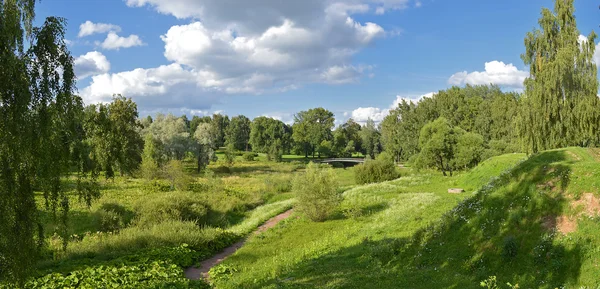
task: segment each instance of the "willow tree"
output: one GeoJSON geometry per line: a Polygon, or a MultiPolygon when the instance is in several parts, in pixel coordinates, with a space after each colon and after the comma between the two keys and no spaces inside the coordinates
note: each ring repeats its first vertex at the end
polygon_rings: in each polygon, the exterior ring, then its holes
{"type": "MultiPolygon", "coordinates": [[[[65,19],[48,17],[40,28],[33,27],[35,0],[5,0],[0,2],[0,224],[0,279],[22,281],[30,271],[39,254],[39,249],[43,244],[44,237],[38,216],[34,190],[43,192],[47,205],[54,212],[61,212],[62,223],[66,225],[66,213],[68,209],[68,200],[62,189],[61,178],[71,166],[73,153],[80,142],[80,118],[83,106],[80,98],[73,94],[75,78],[73,70],[73,61],[64,41],[65,19]]],[[[67,232],[65,226],[61,233],[67,232]]]]}
{"type": "Polygon", "coordinates": [[[525,42],[526,51],[522,56],[524,63],[530,67],[530,77],[525,80],[525,92],[522,100],[518,123],[518,131],[524,150],[530,153],[548,149],[572,145],[586,146],[597,143],[597,137],[599,114],[597,69],[593,57],[597,35],[593,32],[586,37],[581,36],[576,24],[573,0],[557,0],[553,11],[543,8],[539,22],[540,28],[526,34],[525,42]]]}

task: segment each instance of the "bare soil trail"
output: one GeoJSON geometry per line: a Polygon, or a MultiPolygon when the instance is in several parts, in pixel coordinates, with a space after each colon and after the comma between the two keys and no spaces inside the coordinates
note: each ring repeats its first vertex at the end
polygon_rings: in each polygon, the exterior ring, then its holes
{"type": "MultiPolygon", "coordinates": [[[[201,278],[208,280],[208,273],[211,268],[219,264],[229,256],[235,253],[238,249],[242,247],[246,241],[246,239],[244,239],[226,248],[221,252],[210,258],[201,262],[199,267],[190,267],[186,269],[184,273],[186,278],[194,280],[197,280],[201,278]]],[[[283,220],[289,217],[292,213],[294,209],[291,209],[274,217],[273,217],[257,228],[251,235],[257,235],[273,227],[283,220]]]]}

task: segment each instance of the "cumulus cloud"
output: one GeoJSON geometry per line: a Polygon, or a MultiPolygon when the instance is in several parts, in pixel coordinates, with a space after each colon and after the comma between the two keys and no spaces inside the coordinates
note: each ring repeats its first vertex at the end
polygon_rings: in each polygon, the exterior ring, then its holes
{"type": "Polygon", "coordinates": [[[520,70],[512,64],[506,64],[500,61],[485,62],[485,71],[480,72],[476,71],[468,73],[467,71],[459,72],[454,74],[449,78],[448,83],[452,85],[462,85],[466,84],[475,85],[483,85],[494,84],[502,86],[506,86],[516,88],[522,88],[524,80],[529,76],[529,72],[520,70]]]}
{"type": "Polygon", "coordinates": [[[101,53],[97,51],[92,51],[78,57],[74,61],[74,69],[76,74],[79,79],[83,79],[93,75],[96,75],[106,73],[110,70],[110,63],[105,56],[101,53]]]}
{"type": "Polygon", "coordinates": [[[117,25],[104,23],[94,23],[88,20],[80,25],[79,30],[78,37],[83,37],[92,35],[98,33],[116,32],[120,32],[121,28],[117,25]]]}
{"type": "Polygon", "coordinates": [[[354,110],[350,113],[343,113],[344,117],[350,116],[355,121],[361,124],[366,123],[368,119],[372,119],[376,123],[380,122],[389,114],[390,110],[394,109],[404,100],[408,102],[417,103],[420,99],[428,97],[432,97],[435,93],[431,92],[415,97],[405,97],[398,95],[396,98],[388,108],[366,107],[360,107],[354,110]]]}
{"type": "MultiPolygon", "coordinates": [[[[309,83],[345,84],[359,81],[361,77],[373,75],[371,65],[352,64],[353,56],[362,49],[387,34],[384,28],[373,22],[362,23],[354,19],[351,15],[372,11],[374,6],[397,7],[380,1],[365,0],[347,1],[325,0],[289,1],[240,1],[234,0],[212,1],[178,0],[127,0],[127,5],[134,7],[151,6],[159,12],[183,19],[192,19],[191,23],[173,26],[160,37],[164,43],[164,57],[172,63],[158,68],[142,69],[94,76],[89,87],[85,88],[82,94],[87,101],[98,101],[109,98],[114,92],[154,99],[170,98],[174,95],[190,99],[190,103],[206,104],[225,94],[257,94],[292,90],[309,83]],[[161,69],[170,72],[158,74],[161,69]]],[[[140,38],[122,40],[112,31],[101,46],[106,49],[117,49],[131,44],[140,45],[140,38]]]]}
{"type": "Polygon", "coordinates": [[[186,107],[196,109],[206,109],[217,100],[211,90],[210,85],[206,82],[207,75],[184,69],[180,64],[171,64],[149,69],[140,69],[110,74],[106,73],[94,76],[90,85],[82,90],[81,94],[87,103],[109,102],[114,94],[121,94],[135,99],[146,107],[162,107],[166,109],[186,107]]]}
{"type": "Polygon", "coordinates": [[[101,48],[109,50],[118,50],[121,48],[127,48],[136,46],[140,46],[145,45],[138,35],[133,34],[127,37],[123,37],[119,36],[114,32],[109,32],[105,40],[101,44],[101,48]]]}

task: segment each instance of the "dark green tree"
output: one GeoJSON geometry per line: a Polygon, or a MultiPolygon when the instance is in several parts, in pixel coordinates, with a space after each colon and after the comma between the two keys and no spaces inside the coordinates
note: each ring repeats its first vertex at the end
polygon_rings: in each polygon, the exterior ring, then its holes
{"type": "Polygon", "coordinates": [[[212,126],[212,133],[214,136],[214,140],[215,140],[214,144],[216,148],[217,148],[221,147],[225,145],[225,137],[226,131],[230,121],[228,116],[224,116],[220,114],[214,114],[212,118],[211,124],[212,126]]]}
{"type": "Polygon", "coordinates": [[[251,122],[246,116],[240,115],[231,118],[229,125],[226,130],[225,140],[226,138],[226,144],[232,145],[234,149],[239,150],[249,150],[249,142],[250,136],[251,122]]]}
{"type": "Polygon", "coordinates": [[[309,153],[313,153],[313,157],[319,145],[325,140],[332,140],[332,130],[334,126],[334,121],[335,121],[333,113],[323,108],[316,108],[305,111],[301,111],[294,116],[293,135],[293,140],[304,148],[305,155],[307,158],[309,153]]]}

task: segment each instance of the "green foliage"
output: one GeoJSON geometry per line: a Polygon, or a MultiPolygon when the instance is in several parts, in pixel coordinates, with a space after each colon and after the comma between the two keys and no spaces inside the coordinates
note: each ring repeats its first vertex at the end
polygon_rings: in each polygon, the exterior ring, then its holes
{"type": "Polygon", "coordinates": [[[134,207],[136,214],[136,224],[147,227],[167,221],[191,221],[201,225],[207,222],[208,209],[206,205],[196,194],[187,192],[169,192],[147,199],[140,200],[134,207]]]}
{"type": "Polygon", "coordinates": [[[242,150],[249,151],[249,145],[251,125],[251,121],[246,117],[242,115],[238,116],[232,117],[230,122],[227,127],[225,137],[227,145],[232,145],[234,149],[242,151],[242,150]]]}
{"type": "MultiPolygon", "coordinates": [[[[186,243],[175,247],[163,247],[146,251],[141,254],[136,254],[113,260],[102,265],[86,266],[82,269],[77,268],[66,274],[56,273],[51,273],[41,277],[30,279],[23,288],[142,288],[211,288],[207,284],[201,281],[192,281],[184,278],[182,267],[193,265],[192,256],[196,255],[186,243]]],[[[0,288],[13,288],[12,286],[0,284],[0,288]]]]}
{"type": "Polygon", "coordinates": [[[511,235],[504,238],[503,242],[502,251],[502,255],[505,259],[509,260],[512,258],[516,257],[518,253],[518,246],[519,248],[517,241],[515,237],[511,235]]]}
{"type": "Polygon", "coordinates": [[[305,111],[301,111],[294,116],[293,134],[292,136],[294,141],[301,146],[306,157],[311,153],[314,155],[318,148],[324,140],[332,140],[332,130],[334,126],[334,117],[333,113],[323,108],[316,108],[305,111]]]}
{"type": "Polygon", "coordinates": [[[117,170],[122,174],[130,174],[138,169],[141,160],[141,154],[143,141],[138,131],[139,129],[137,106],[131,99],[127,99],[120,95],[116,95],[111,103],[106,105],[102,104],[88,106],[85,110],[85,115],[84,126],[90,147],[90,159],[100,167],[97,168],[106,171],[106,178],[114,177],[114,171],[117,170]]]}
{"type": "Polygon", "coordinates": [[[211,123],[211,133],[214,138],[214,145],[216,149],[225,145],[225,138],[226,134],[230,121],[228,116],[224,116],[220,114],[213,114],[211,123]]]}
{"type": "Polygon", "coordinates": [[[96,219],[98,223],[98,228],[103,232],[114,232],[126,227],[132,219],[134,214],[126,208],[121,205],[114,203],[103,203],[94,213],[96,219]]]}
{"type": "Polygon", "coordinates": [[[250,162],[255,161],[255,157],[259,156],[258,155],[257,153],[251,152],[246,152],[242,155],[242,159],[245,161],[249,161],[250,162]]]}
{"type": "Polygon", "coordinates": [[[162,169],[163,173],[162,173],[165,178],[170,182],[171,186],[171,190],[176,190],[180,191],[182,190],[186,190],[190,182],[190,178],[184,171],[183,162],[176,160],[170,160],[162,169]]]}
{"type": "Polygon", "coordinates": [[[194,135],[194,139],[197,144],[197,172],[204,170],[208,164],[212,161],[216,161],[217,158],[214,152],[215,144],[215,137],[213,134],[211,125],[207,123],[202,123],[197,126],[194,135]]]}
{"type": "Polygon", "coordinates": [[[525,89],[524,96],[521,101],[517,124],[517,129],[523,148],[529,153],[573,145],[586,146],[599,144],[600,102],[597,96],[598,89],[597,68],[594,60],[595,44],[597,36],[593,30],[584,40],[580,40],[581,35],[576,24],[574,0],[566,1],[555,1],[554,11],[544,8],[539,21],[540,28],[527,33],[525,40],[525,52],[521,57],[530,70],[530,76],[524,81],[525,89]]]}
{"type": "Polygon", "coordinates": [[[364,163],[356,166],[354,168],[355,179],[357,184],[363,184],[374,183],[391,180],[395,179],[399,177],[399,173],[397,172],[396,167],[390,155],[386,153],[382,153],[375,160],[371,159],[366,160],[364,163]]]}
{"type": "Polygon", "coordinates": [[[337,189],[337,183],[334,175],[332,169],[320,168],[317,164],[311,163],[306,167],[306,172],[296,177],[293,186],[293,190],[296,195],[298,210],[304,213],[312,220],[317,222],[326,220],[337,208],[342,199],[341,194],[337,189]]]}
{"type": "Polygon", "coordinates": [[[157,160],[160,164],[166,161],[174,159],[179,160],[183,159],[188,151],[192,151],[194,147],[194,142],[190,136],[189,130],[184,119],[176,117],[172,114],[165,115],[161,114],[157,114],[148,128],[144,130],[143,134],[151,134],[157,144],[155,148],[160,148],[160,155],[161,161],[157,160]]]}
{"type": "Polygon", "coordinates": [[[73,60],[65,42],[66,20],[62,18],[50,17],[38,22],[42,26],[34,28],[35,0],[19,1],[0,1],[0,61],[2,69],[0,73],[0,257],[0,279],[20,282],[24,280],[39,257],[39,249],[43,244],[42,226],[39,222],[34,191],[43,192],[47,205],[62,224],[59,230],[63,236],[67,234],[67,216],[69,209],[69,200],[64,192],[66,189],[60,178],[75,169],[80,177],[86,177],[84,132],[81,123],[83,106],[81,97],[75,95],[75,75],[73,69],[73,60]]]}
{"type": "Polygon", "coordinates": [[[254,152],[266,153],[269,154],[277,150],[282,152],[290,147],[290,140],[291,136],[289,127],[281,121],[262,116],[254,119],[251,124],[250,143],[254,152]]]}
{"type": "Polygon", "coordinates": [[[234,147],[231,145],[227,145],[224,152],[225,160],[225,162],[228,166],[232,166],[234,164],[236,155],[235,154],[234,147]]]}
{"type": "Polygon", "coordinates": [[[362,143],[362,153],[368,156],[374,160],[375,156],[381,152],[380,133],[372,119],[368,119],[366,124],[364,125],[359,133],[362,143]]]}
{"type": "Polygon", "coordinates": [[[458,138],[456,146],[455,160],[454,160],[456,168],[461,169],[470,168],[474,167],[481,161],[483,157],[484,147],[484,141],[482,136],[478,134],[470,132],[462,133],[458,138]]]}
{"type": "Polygon", "coordinates": [[[144,141],[144,149],[142,155],[142,161],[140,165],[140,172],[141,176],[147,180],[153,180],[157,179],[160,175],[160,170],[158,162],[160,158],[159,150],[157,148],[157,143],[151,134],[147,134],[144,141]]]}
{"type": "Polygon", "coordinates": [[[447,171],[452,176],[454,170],[468,168],[476,166],[481,160],[484,152],[483,137],[475,133],[466,132],[459,127],[453,127],[446,118],[440,118],[424,126],[419,139],[421,151],[417,160],[415,160],[418,167],[435,167],[442,171],[445,177],[447,171]]]}

